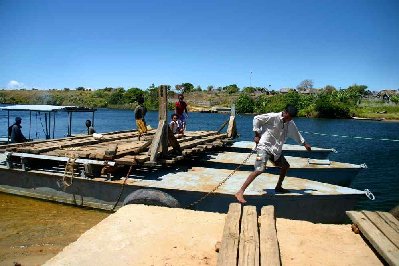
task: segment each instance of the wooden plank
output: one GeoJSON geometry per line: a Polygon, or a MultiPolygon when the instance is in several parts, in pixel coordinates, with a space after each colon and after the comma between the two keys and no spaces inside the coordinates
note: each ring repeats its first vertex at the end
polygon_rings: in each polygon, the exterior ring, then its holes
{"type": "Polygon", "coordinates": [[[267,265],[272,266],[277,265],[281,265],[281,260],[276,228],[276,222],[274,206],[266,206],[262,207],[261,212],[261,216],[259,217],[260,231],[260,261],[262,266],[266,266],[267,265]]]}
{"type": "Polygon", "coordinates": [[[239,244],[239,253],[238,266],[259,266],[259,241],[258,228],[256,206],[244,206],[241,224],[241,228],[239,244]]]}
{"type": "Polygon", "coordinates": [[[399,247],[399,233],[386,222],[378,213],[369,211],[362,211],[362,213],[382,232],[398,249],[399,247]]]}
{"type": "Polygon", "coordinates": [[[217,265],[220,266],[228,266],[237,265],[238,255],[238,249],[240,229],[241,209],[241,204],[237,203],[231,203],[229,206],[229,210],[227,214],[223,231],[223,235],[219,252],[218,256],[217,265]]]}
{"type": "Polygon", "coordinates": [[[152,143],[149,151],[150,159],[151,162],[155,162],[158,156],[158,152],[161,144],[161,141],[164,130],[165,120],[160,120],[158,126],[157,132],[156,132],[152,143]]]}
{"type": "Polygon", "coordinates": [[[383,212],[377,212],[392,228],[397,232],[399,232],[399,222],[391,213],[383,212]]]}
{"type": "Polygon", "coordinates": [[[399,249],[379,230],[363,213],[354,211],[347,211],[346,213],[352,221],[354,223],[358,226],[361,232],[369,241],[372,245],[386,261],[388,263],[391,265],[397,265],[399,261],[399,249]]]}

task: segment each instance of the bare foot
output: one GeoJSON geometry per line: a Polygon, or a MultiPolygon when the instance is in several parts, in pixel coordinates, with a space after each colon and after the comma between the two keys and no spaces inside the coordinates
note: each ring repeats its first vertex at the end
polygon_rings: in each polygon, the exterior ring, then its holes
{"type": "Polygon", "coordinates": [[[276,193],[289,193],[290,191],[281,187],[276,187],[275,190],[276,193]]]}
{"type": "Polygon", "coordinates": [[[235,195],[236,199],[241,203],[246,203],[246,201],[243,196],[243,193],[239,192],[238,191],[235,195]]]}

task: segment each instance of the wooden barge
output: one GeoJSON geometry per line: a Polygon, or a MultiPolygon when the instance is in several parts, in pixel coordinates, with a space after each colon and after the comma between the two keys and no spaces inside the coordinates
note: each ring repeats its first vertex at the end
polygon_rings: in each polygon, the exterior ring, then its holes
{"type": "MultiPolygon", "coordinates": [[[[84,136],[11,145],[6,146],[0,166],[0,191],[26,196],[83,206],[112,210],[129,203],[146,203],[174,207],[193,208],[207,211],[226,212],[230,203],[235,202],[234,194],[252,170],[249,165],[244,165],[233,174],[229,179],[225,180],[232,172],[237,159],[245,154],[238,152],[235,146],[243,143],[238,142],[233,145],[227,133],[212,131],[187,132],[186,137],[175,140],[181,149],[178,153],[172,146],[168,147],[166,156],[162,157],[158,149],[155,163],[151,158],[151,144],[156,136],[156,130],[139,139],[138,131],[116,132],[103,134],[101,140],[90,136],[84,136]]],[[[337,223],[345,220],[345,211],[353,209],[357,201],[363,196],[365,192],[294,177],[287,177],[285,184],[292,192],[287,194],[275,194],[273,189],[278,178],[276,174],[264,173],[256,179],[246,192],[248,203],[259,208],[265,205],[275,205],[278,217],[308,220],[316,222],[337,223]]],[[[251,151],[244,156],[250,156],[251,151]]]]}
{"type": "MultiPolygon", "coordinates": [[[[0,157],[0,191],[20,195],[59,202],[108,210],[114,210],[123,205],[134,203],[143,203],[173,207],[192,208],[206,211],[227,212],[229,204],[236,201],[234,195],[252,170],[246,162],[251,156],[252,150],[243,151],[237,148],[250,144],[238,142],[233,145],[233,140],[237,133],[234,112],[222,127],[217,131],[204,131],[186,132],[185,136],[178,139],[171,133],[167,124],[166,87],[161,87],[160,94],[159,122],[157,130],[151,130],[142,137],[137,131],[120,131],[91,136],[80,136],[0,146],[3,153],[0,157]],[[223,126],[227,126],[227,132],[222,134],[223,126]]],[[[357,190],[295,177],[288,177],[284,185],[292,191],[286,194],[275,194],[273,190],[279,176],[272,173],[264,173],[257,178],[245,192],[248,203],[260,209],[263,205],[275,205],[277,217],[306,220],[315,222],[338,223],[345,219],[345,211],[353,209],[358,200],[364,197],[365,192],[357,190]]]]}

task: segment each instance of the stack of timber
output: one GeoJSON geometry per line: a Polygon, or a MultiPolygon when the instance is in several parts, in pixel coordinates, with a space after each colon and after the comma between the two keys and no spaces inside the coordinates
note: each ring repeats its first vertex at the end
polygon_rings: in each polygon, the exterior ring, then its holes
{"type": "Polygon", "coordinates": [[[386,212],[358,211],[347,211],[346,213],[353,222],[355,231],[360,230],[361,233],[389,265],[399,265],[399,221],[390,213],[386,212]]]}
{"type": "Polygon", "coordinates": [[[281,265],[281,260],[276,228],[276,220],[273,206],[264,206],[261,211],[261,214],[258,219],[256,207],[252,206],[245,206],[241,210],[241,205],[237,203],[230,204],[223,232],[223,236],[218,257],[217,265],[221,266],[228,265],[251,265],[255,266],[260,265],[281,265]]]}
{"type": "MultiPolygon", "coordinates": [[[[41,160],[69,161],[67,159],[78,159],[78,162],[88,162],[92,164],[103,164],[103,161],[112,162],[118,165],[142,165],[151,160],[150,147],[154,141],[156,130],[150,130],[146,135],[139,137],[138,131],[125,131],[113,132],[102,134],[102,138],[95,138],[92,136],[80,136],[24,143],[13,144],[0,146],[0,150],[15,161],[32,159],[41,160]]],[[[155,164],[172,164],[179,160],[186,158],[193,154],[207,150],[213,149],[224,146],[227,142],[227,133],[219,133],[216,131],[187,131],[184,137],[176,140],[172,135],[174,143],[169,142],[166,155],[161,157],[159,149],[155,151],[157,160],[155,164]]]]}

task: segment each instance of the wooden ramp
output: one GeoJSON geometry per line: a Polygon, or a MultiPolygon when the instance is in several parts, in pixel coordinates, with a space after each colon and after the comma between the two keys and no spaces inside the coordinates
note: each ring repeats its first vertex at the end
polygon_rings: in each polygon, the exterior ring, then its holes
{"type": "Polygon", "coordinates": [[[241,210],[241,204],[237,203],[231,203],[226,218],[221,245],[218,257],[217,265],[222,266],[240,265],[244,266],[273,265],[281,265],[281,261],[276,229],[276,222],[274,210],[274,206],[264,206],[259,217],[257,215],[256,207],[252,206],[245,206],[241,210]]]}
{"type": "Polygon", "coordinates": [[[399,265],[399,221],[391,214],[387,212],[356,211],[347,211],[346,213],[355,225],[359,228],[361,233],[365,236],[378,253],[384,258],[389,265],[399,265]]]}

